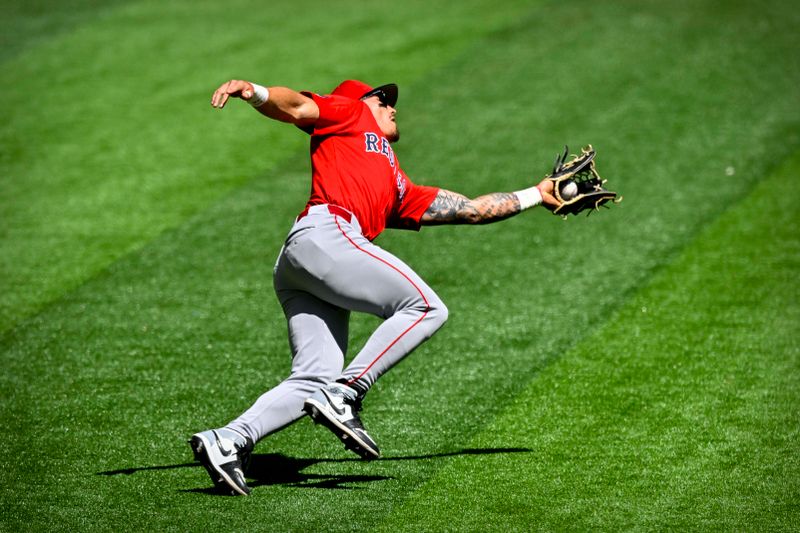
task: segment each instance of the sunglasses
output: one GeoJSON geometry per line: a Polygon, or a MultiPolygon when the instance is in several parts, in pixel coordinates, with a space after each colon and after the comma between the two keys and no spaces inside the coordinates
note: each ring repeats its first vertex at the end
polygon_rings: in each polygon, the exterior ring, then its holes
{"type": "Polygon", "coordinates": [[[371,98],[369,97],[377,96],[381,102],[381,106],[386,107],[389,105],[389,97],[381,88],[377,88],[365,94],[361,99],[371,98]]]}

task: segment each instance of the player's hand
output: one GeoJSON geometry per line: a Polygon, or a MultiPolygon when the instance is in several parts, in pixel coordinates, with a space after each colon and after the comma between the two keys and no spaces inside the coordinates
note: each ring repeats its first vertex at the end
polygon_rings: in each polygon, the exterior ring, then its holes
{"type": "Polygon", "coordinates": [[[250,82],[241,80],[230,80],[219,87],[212,95],[211,103],[212,107],[219,108],[223,108],[230,97],[235,97],[240,98],[246,101],[251,99],[254,93],[253,85],[250,82]]]}
{"type": "Polygon", "coordinates": [[[559,207],[561,204],[553,194],[554,184],[550,179],[545,178],[536,186],[541,194],[542,198],[542,205],[548,210],[552,211],[559,207]]]}

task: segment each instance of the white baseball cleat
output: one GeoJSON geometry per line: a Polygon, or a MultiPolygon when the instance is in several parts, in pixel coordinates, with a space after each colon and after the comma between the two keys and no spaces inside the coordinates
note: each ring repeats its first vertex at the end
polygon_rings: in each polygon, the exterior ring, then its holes
{"type": "Polygon", "coordinates": [[[353,451],[363,459],[375,459],[381,455],[378,446],[366,431],[358,415],[361,408],[361,402],[355,390],[348,386],[340,383],[333,383],[320,389],[304,402],[303,410],[317,423],[323,424],[340,439],[347,449],[353,451]]]}
{"type": "Polygon", "coordinates": [[[215,430],[209,430],[193,435],[189,441],[194,454],[195,459],[203,465],[217,488],[230,492],[234,495],[249,495],[251,490],[246,483],[244,474],[253,446],[252,440],[232,430],[222,428],[215,430]]]}

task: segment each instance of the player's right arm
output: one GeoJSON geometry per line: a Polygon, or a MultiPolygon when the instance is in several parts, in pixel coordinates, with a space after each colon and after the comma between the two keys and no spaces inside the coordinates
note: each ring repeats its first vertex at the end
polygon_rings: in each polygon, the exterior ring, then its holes
{"type": "MultiPolygon", "coordinates": [[[[319,117],[319,109],[314,100],[294,90],[284,87],[268,87],[268,100],[256,108],[261,114],[276,120],[293,124],[299,127],[313,126],[319,117]]],[[[252,83],[244,80],[230,80],[219,87],[212,95],[211,105],[215,108],[223,108],[229,99],[233,97],[248,101],[254,97],[255,89],[252,83]]]]}

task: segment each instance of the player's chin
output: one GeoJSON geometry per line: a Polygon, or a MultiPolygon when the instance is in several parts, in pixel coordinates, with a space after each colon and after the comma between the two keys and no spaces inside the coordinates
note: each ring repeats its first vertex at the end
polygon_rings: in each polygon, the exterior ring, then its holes
{"type": "Polygon", "coordinates": [[[393,143],[399,141],[400,137],[400,133],[398,128],[396,127],[395,127],[393,132],[390,132],[386,137],[389,142],[393,143]]]}

